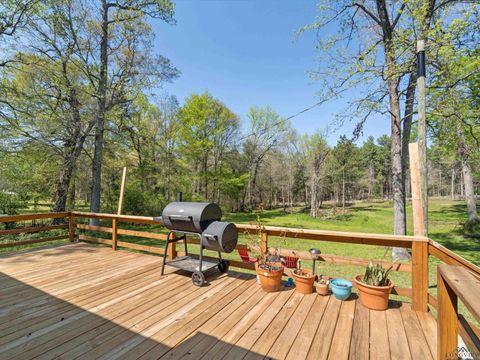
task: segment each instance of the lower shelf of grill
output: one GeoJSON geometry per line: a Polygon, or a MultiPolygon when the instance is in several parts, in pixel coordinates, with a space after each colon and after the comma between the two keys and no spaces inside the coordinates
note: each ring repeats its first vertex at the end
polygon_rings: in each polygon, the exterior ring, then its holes
{"type": "MultiPolygon", "coordinates": [[[[199,262],[198,258],[196,258],[189,256],[182,257],[176,258],[173,260],[165,262],[167,266],[171,266],[179,269],[191,272],[198,271],[199,269],[199,262]]],[[[202,260],[202,273],[208,270],[218,266],[218,262],[214,262],[202,260]]]]}

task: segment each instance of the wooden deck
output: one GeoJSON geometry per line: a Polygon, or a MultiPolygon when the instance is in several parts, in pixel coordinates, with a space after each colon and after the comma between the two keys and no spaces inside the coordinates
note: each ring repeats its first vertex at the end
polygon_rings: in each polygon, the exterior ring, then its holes
{"type": "Polygon", "coordinates": [[[291,289],[269,294],[263,293],[253,276],[235,272],[223,275],[211,274],[209,286],[198,288],[192,285],[190,278],[167,267],[167,276],[160,277],[161,257],[91,246],[84,244],[74,244],[0,257],[0,359],[158,359],[221,359],[260,359],[264,357],[274,359],[433,359],[436,351],[436,322],[430,313],[414,312],[409,304],[394,302],[389,310],[382,312],[367,311],[355,300],[341,302],[332,297],[322,297],[315,294],[301,295],[291,289]]]}

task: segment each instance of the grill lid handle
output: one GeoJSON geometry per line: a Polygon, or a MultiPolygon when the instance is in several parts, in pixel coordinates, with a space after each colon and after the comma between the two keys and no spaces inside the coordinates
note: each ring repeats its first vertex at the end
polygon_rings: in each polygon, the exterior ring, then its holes
{"type": "Polygon", "coordinates": [[[172,214],[168,216],[172,221],[172,219],[174,220],[189,221],[193,221],[193,216],[181,215],[172,214]]]}

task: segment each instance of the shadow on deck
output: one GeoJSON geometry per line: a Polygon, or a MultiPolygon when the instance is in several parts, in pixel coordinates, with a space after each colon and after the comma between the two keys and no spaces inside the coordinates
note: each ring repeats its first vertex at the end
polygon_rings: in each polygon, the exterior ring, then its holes
{"type": "Polygon", "coordinates": [[[359,304],[355,296],[349,301],[341,302],[330,296],[302,295],[291,289],[269,294],[262,292],[252,275],[234,272],[224,275],[213,273],[209,278],[209,286],[198,288],[191,284],[190,277],[169,267],[168,274],[161,277],[158,271],[162,261],[159,257],[80,244],[75,244],[0,257],[0,354],[2,359],[74,359],[79,358],[122,359],[218,359],[222,358],[235,359],[302,359],[395,358],[432,359],[436,348],[436,323],[431,314],[415,312],[407,303],[392,302],[389,310],[382,312],[369,311],[359,304]]]}

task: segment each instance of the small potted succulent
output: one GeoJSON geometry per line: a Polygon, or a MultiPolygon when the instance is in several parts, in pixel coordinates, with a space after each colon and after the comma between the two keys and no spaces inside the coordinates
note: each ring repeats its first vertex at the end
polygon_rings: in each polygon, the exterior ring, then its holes
{"type": "Polygon", "coordinates": [[[371,260],[367,267],[364,275],[358,275],[354,278],[359,291],[360,302],[364,306],[372,310],[386,310],[388,306],[389,295],[393,287],[393,282],[388,277],[393,267],[393,265],[386,269],[379,263],[375,266],[371,260]]]}
{"type": "Polygon", "coordinates": [[[330,279],[328,276],[324,276],[320,275],[319,279],[316,281],[315,286],[316,290],[318,294],[324,296],[329,295],[329,285],[330,279]]]}
{"type": "Polygon", "coordinates": [[[296,291],[303,294],[309,294],[313,292],[313,286],[316,276],[311,270],[302,268],[301,263],[301,258],[297,262],[297,268],[291,272],[295,280],[296,291]]]}

